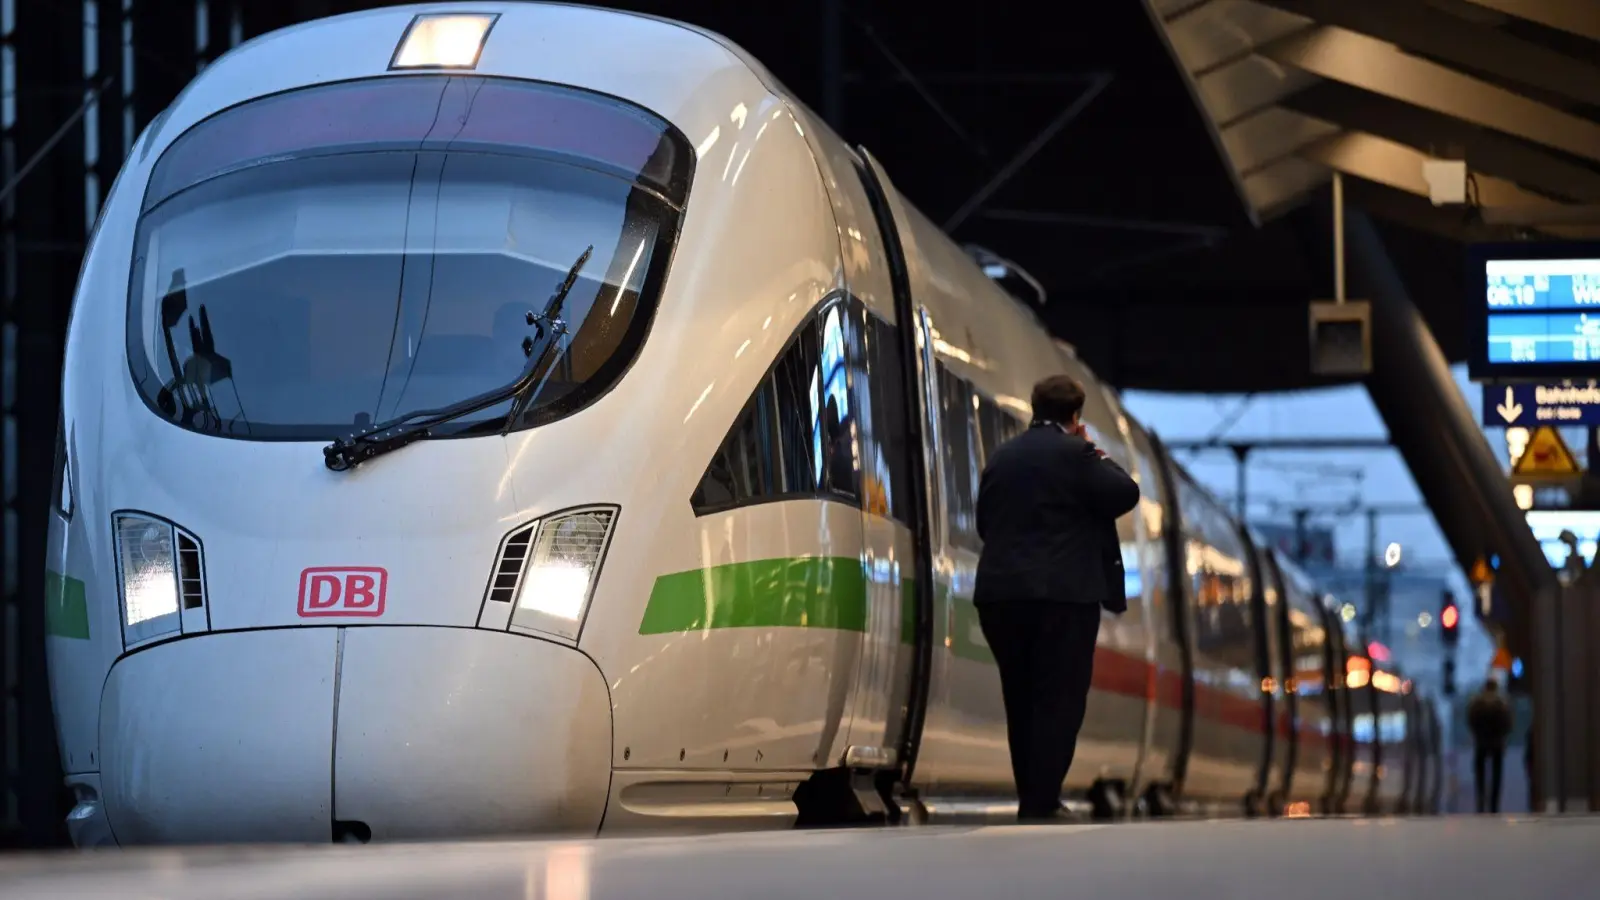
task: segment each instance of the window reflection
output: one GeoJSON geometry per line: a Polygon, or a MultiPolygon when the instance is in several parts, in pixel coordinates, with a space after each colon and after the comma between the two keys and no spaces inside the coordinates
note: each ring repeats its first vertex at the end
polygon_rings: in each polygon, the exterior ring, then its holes
{"type": "Polygon", "coordinates": [[[867,391],[858,391],[858,397],[864,397],[862,418],[871,422],[872,444],[867,480],[863,487],[869,512],[889,515],[903,522],[910,522],[910,467],[913,451],[907,437],[907,409],[902,368],[901,335],[895,327],[882,319],[868,315],[866,333],[867,391]]]}
{"type": "Polygon", "coordinates": [[[820,390],[813,393],[813,443],[817,483],[827,490],[855,496],[858,465],[855,435],[855,420],[847,370],[845,305],[839,303],[828,307],[823,314],[819,364],[812,378],[820,390]]]}
{"type": "Polygon", "coordinates": [[[829,495],[853,501],[860,497],[861,450],[858,405],[851,370],[863,356],[849,302],[834,302],[806,320],[753,393],[710,462],[691,499],[695,510],[702,514],[762,500],[829,495]]]}

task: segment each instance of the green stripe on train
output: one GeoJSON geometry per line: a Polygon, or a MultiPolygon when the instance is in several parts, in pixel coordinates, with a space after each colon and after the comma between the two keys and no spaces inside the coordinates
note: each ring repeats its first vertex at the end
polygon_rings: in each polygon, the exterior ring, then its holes
{"type": "MultiPolygon", "coordinates": [[[[868,630],[867,576],[860,559],[843,557],[797,557],[769,559],[680,572],[659,577],[654,584],[640,628],[639,634],[662,634],[742,627],[782,627],[821,628],[860,632],[868,630]]],[[[948,591],[942,588],[935,606],[945,612],[948,628],[936,629],[935,637],[960,658],[993,664],[994,658],[981,640],[976,611],[970,599],[957,596],[947,612],[948,591]]],[[[900,594],[900,640],[906,646],[915,642],[915,596],[913,580],[903,579],[900,594]]]]}
{"type": "Polygon", "coordinates": [[[85,585],[83,581],[54,572],[47,571],[45,600],[46,634],[53,636],[85,640],[90,638],[85,585]]]}
{"type": "Polygon", "coordinates": [[[726,565],[660,576],[654,584],[640,628],[640,634],[662,634],[737,627],[802,627],[865,631],[867,618],[866,581],[861,562],[856,558],[807,557],[772,559],[726,565]]]}

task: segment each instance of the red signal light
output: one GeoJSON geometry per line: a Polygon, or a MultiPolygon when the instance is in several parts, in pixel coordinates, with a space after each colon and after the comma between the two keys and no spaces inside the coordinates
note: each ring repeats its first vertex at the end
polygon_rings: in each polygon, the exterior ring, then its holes
{"type": "Polygon", "coordinates": [[[1459,615],[1457,606],[1451,605],[1444,608],[1441,614],[1440,620],[1443,628],[1447,629],[1453,629],[1458,625],[1459,615]]]}

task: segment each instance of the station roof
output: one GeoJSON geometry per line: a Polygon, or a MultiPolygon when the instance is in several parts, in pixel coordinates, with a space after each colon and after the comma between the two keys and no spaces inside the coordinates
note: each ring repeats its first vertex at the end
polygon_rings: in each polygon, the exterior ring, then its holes
{"type": "Polygon", "coordinates": [[[993,0],[910,17],[850,2],[727,5],[695,0],[613,4],[694,22],[722,33],[748,49],[852,142],[867,145],[884,163],[898,187],[958,240],[982,245],[1026,267],[1052,294],[1046,319],[1106,377],[1121,386],[1203,391],[1284,389],[1320,384],[1307,370],[1305,303],[1332,294],[1332,249],[1307,245],[1295,221],[1326,193],[1332,172],[1344,173],[1346,201],[1376,217],[1391,255],[1448,357],[1464,359],[1461,243],[1529,233],[1600,237],[1600,4],[1567,0],[1124,0],[1054,7],[1025,0],[993,0]],[[1428,158],[1465,159],[1477,208],[1431,205],[1421,163],[1428,158]],[[1246,334],[1252,353],[1226,352],[1246,334]]]}

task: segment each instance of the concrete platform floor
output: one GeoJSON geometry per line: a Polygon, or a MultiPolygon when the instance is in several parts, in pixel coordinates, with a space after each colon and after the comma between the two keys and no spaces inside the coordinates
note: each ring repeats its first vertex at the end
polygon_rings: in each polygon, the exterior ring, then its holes
{"type": "Polygon", "coordinates": [[[1185,900],[1349,900],[1353,897],[1595,897],[1600,876],[1600,817],[1542,818],[1512,816],[1395,820],[1326,819],[856,830],[608,840],[118,851],[0,858],[0,896],[10,900],[44,898],[298,900],[317,898],[489,898],[509,900],[710,900],[747,897],[773,900],[860,897],[875,900],[966,900],[970,898],[1181,898],[1185,900]]]}

